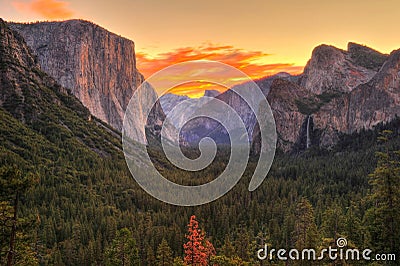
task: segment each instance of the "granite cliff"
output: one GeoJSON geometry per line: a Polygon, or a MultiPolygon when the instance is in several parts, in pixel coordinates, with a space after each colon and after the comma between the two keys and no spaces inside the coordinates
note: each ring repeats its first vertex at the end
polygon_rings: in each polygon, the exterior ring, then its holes
{"type": "MultiPolygon", "coordinates": [[[[322,45],[315,48],[303,74],[299,78],[297,82],[280,82],[271,88],[268,98],[275,116],[280,146],[285,150],[299,151],[308,148],[307,138],[310,138],[310,145],[316,145],[328,148],[337,143],[342,134],[350,134],[365,129],[372,129],[376,124],[388,122],[400,115],[400,50],[393,51],[390,55],[384,55],[368,47],[353,43],[349,43],[347,52],[331,46],[322,45]]],[[[253,136],[253,147],[259,146],[257,132],[253,136]]]]}
{"type": "MultiPolygon", "coordinates": [[[[21,159],[22,167],[24,163],[31,160],[35,163],[42,163],[46,169],[56,165],[55,161],[66,160],[79,160],[80,165],[86,158],[90,160],[95,156],[103,157],[120,156],[122,148],[119,142],[119,134],[97,119],[92,119],[90,112],[69,90],[61,86],[51,77],[41,70],[36,58],[21,36],[16,32],[11,30],[4,21],[0,18],[0,97],[1,145],[2,155],[9,154],[21,159]]],[[[54,175],[59,171],[60,167],[56,167],[51,171],[54,175]]],[[[68,176],[64,173],[58,173],[63,177],[68,176]]]]}
{"type": "Polygon", "coordinates": [[[350,92],[335,98],[330,102],[324,106],[313,116],[316,127],[323,130],[320,141],[322,146],[328,146],[334,144],[339,134],[344,133],[350,134],[361,129],[370,129],[377,124],[381,122],[388,122],[400,115],[400,50],[396,50],[391,53],[378,72],[367,82],[359,85],[350,92]]]}
{"type": "Polygon", "coordinates": [[[372,69],[367,68],[359,64],[354,55],[359,51],[354,51],[354,44],[349,44],[349,51],[345,51],[332,46],[324,45],[320,45],[313,50],[311,59],[308,61],[300,80],[300,85],[313,92],[313,93],[320,94],[324,92],[331,91],[349,92],[357,86],[370,80],[377,72],[372,69]]]}
{"type": "MultiPolygon", "coordinates": [[[[69,20],[60,22],[45,22],[25,24],[9,23],[10,27],[21,35],[37,57],[38,62],[42,69],[56,80],[60,84],[71,91],[93,115],[120,131],[122,126],[125,109],[134,91],[143,82],[143,77],[136,68],[135,47],[133,41],[114,34],[90,22],[81,20],[69,20]]],[[[160,124],[163,117],[162,109],[157,107],[155,111],[159,112],[157,121],[147,121],[151,124],[160,124]]],[[[143,95],[143,98],[156,97],[155,93],[149,91],[148,95],[143,95]]],[[[138,136],[137,140],[144,142],[143,136],[138,136]]]]}

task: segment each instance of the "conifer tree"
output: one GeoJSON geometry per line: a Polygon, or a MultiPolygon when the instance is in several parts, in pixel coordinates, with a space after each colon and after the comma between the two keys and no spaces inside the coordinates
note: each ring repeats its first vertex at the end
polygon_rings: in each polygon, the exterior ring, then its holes
{"type": "Polygon", "coordinates": [[[235,249],[231,241],[230,240],[229,236],[226,236],[225,239],[224,244],[221,249],[222,252],[225,257],[229,258],[233,257],[236,253],[235,249]]]}
{"type": "Polygon", "coordinates": [[[189,223],[187,226],[188,228],[188,233],[186,237],[188,241],[184,246],[184,250],[185,254],[184,261],[186,265],[207,265],[207,256],[206,249],[203,243],[205,237],[203,232],[199,228],[195,215],[191,215],[189,223]]]}
{"type": "Polygon", "coordinates": [[[137,264],[139,260],[138,255],[138,250],[136,246],[136,243],[134,239],[130,230],[126,228],[117,231],[116,236],[111,245],[106,251],[106,265],[115,266],[119,265],[124,266],[132,266],[137,264]]]}
{"type": "Polygon", "coordinates": [[[156,265],[156,257],[155,259],[153,248],[151,246],[147,246],[147,252],[145,262],[144,264],[147,265],[156,265]]]}
{"type": "Polygon", "coordinates": [[[301,198],[297,205],[295,226],[294,233],[295,247],[299,250],[306,248],[315,248],[318,243],[318,235],[317,228],[315,222],[314,211],[312,206],[310,202],[305,198],[301,198]]]}
{"type": "Polygon", "coordinates": [[[29,237],[19,228],[22,228],[21,223],[26,221],[18,216],[19,210],[20,200],[23,195],[39,181],[38,176],[32,173],[23,174],[23,172],[14,165],[12,166],[3,166],[0,170],[0,196],[2,201],[0,203],[0,219],[2,227],[1,249],[5,243],[7,247],[6,258],[4,261],[2,257],[3,254],[0,253],[0,262],[8,266],[15,265],[18,261],[29,262],[33,265],[37,264],[37,260],[29,246],[29,237]]]}
{"type": "Polygon", "coordinates": [[[336,242],[337,238],[338,238],[343,235],[342,234],[344,223],[344,217],[343,212],[339,205],[335,203],[334,204],[325,210],[323,214],[322,230],[324,234],[324,238],[325,237],[332,239],[334,243],[336,242]]]}
{"type": "MultiPolygon", "coordinates": [[[[390,151],[385,145],[385,150],[376,153],[378,160],[377,166],[372,174],[370,174],[370,184],[372,187],[371,193],[368,198],[372,206],[366,211],[366,220],[370,235],[370,244],[373,245],[376,251],[400,254],[400,172],[400,151],[390,151]]],[[[383,143],[387,143],[393,131],[385,130],[378,139],[383,143]]]]}
{"type": "Polygon", "coordinates": [[[166,240],[164,239],[163,239],[157,249],[157,265],[162,266],[168,266],[173,265],[173,260],[171,248],[169,246],[166,240]]]}

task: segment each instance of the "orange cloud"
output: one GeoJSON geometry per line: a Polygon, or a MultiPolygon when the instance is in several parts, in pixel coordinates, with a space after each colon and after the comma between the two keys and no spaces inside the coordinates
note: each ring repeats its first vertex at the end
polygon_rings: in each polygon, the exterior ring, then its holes
{"type": "MultiPolygon", "coordinates": [[[[260,51],[249,51],[235,48],[232,46],[223,46],[207,45],[209,46],[191,47],[180,48],[173,51],[152,56],[148,54],[139,52],[136,54],[137,62],[137,66],[140,72],[147,78],[156,72],[166,67],[174,64],[192,60],[209,60],[218,61],[232,66],[242,71],[253,79],[256,79],[282,72],[287,72],[291,74],[300,74],[303,70],[303,66],[295,66],[294,64],[286,63],[271,64],[265,63],[269,55],[260,51]]],[[[215,88],[211,85],[196,87],[192,85],[186,85],[174,89],[173,92],[177,94],[187,95],[191,97],[197,97],[202,95],[205,89],[215,89],[219,91],[223,91],[222,87],[215,88]],[[193,89],[192,93],[189,88],[193,89]]],[[[227,76],[226,78],[236,78],[227,76]]],[[[237,82],[240,83],[239,79],[237,82]]]]}
{"type": "Polygon", "coordinates": [[[71,18],[74,13],[69,7],[69,3],[64,1],[52,0],[32,0],[29,2],[13,1],[12,4],[17,11],[21,12],[25,12],[34,13],[39,15],[47,19],[64,19],[71,18]]]}

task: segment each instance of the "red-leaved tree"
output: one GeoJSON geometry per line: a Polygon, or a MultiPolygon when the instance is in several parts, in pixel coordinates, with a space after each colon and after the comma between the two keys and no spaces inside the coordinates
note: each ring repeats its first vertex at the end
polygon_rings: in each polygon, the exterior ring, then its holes
{"type": "Polygon", "coordinates": [[[186,237],[188,241],[184,246],[185,255],[184,260],[185,264],[188,265],[204,266],[208,264],[208,253],[209,245],[212,244],[205,240],[205,234],[199,228],[198,223],[196,220],[196,216],[192,215],[189,222],[188,227],[188,233],[186,237]],[[208,242],[208,247],[204,245],[208,242]]]}

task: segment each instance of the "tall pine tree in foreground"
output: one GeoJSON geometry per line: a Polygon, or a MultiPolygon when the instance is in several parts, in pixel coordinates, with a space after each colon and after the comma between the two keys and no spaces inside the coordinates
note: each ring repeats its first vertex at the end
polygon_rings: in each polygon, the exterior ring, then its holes
{"type": "Polygon", "coordinates": [[[0,231],[0,264],[9,266],[16,265],[38,265],[38,260],[32,247],[33,240],[29,236],[27,231],[32,223],[23,217],[19,217],[21,197],[38,182],[39,178],[36,174],[30,173],[25,174],[16,166],[4,166],[0,168],[0,224],[1,233],[0,231]]]}
{"type": "Polygon", "coordinates": [[[295,248],[301,250],[307,248],[316,248],[319,243],[319,237],[317,227],[315,223],[314,209],[309,201],[305,198],[301,198],[297,204],[295,226],[293,234],[293,238],[295,242],[295,248]]]}
{"type": "Polygon", "coordinates": [[[115,266],[129,266],[138,265],[139,262],[138,251],[135,241],[130,230],[126,228],[117,231],[116,236],[111,245],[106,251],[106,265],[115,266]]]}
{"type": "MultiPolygon", "coordinates": [[[[311,248],[317,250],[318,245],[319,247],[320,238],[315,221],[314,210],[309,200],[303,197],[299,201],[297,204],[296,213],[296,219],[293,234],[294,246],[298,251],[311,248]]],[[[309,259],[310,260],[300,260],[295,263],[295,265],[315,265],[315,263],[309,259]]]]}
{"type": "Polygon", "coordinates": [[[162,266],[168,266],[173,265],[173,260],[171,248],[169,246],[166,240],[163,238],[160,244],[157,249],[157,265],[162,266]]]}
{"type": "MultiPolygon", "coordinates": [[[[376,153],[378,160],[377,167],[370,176],[371,193],[367,199],[370,203],[370,208],[366,211],[365,219],[370,237],[369,241],[371,246],[375,252],[394,253],[398,256],[400,255],[400,151],[390,151],[387,147],[385,150],[376,153]]],[[[384,130],[379,138],[380,142],[387,143],[393,133],[392,131],[384,130]]]]}

